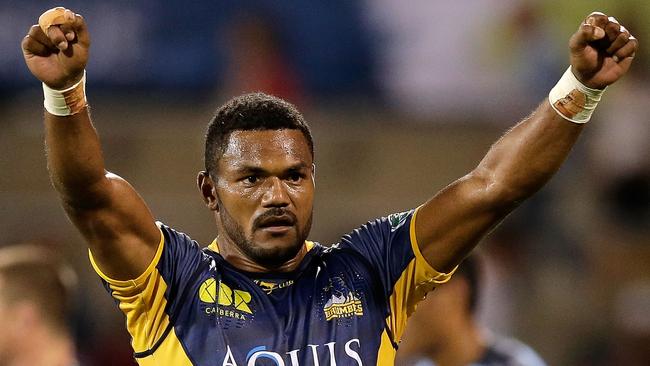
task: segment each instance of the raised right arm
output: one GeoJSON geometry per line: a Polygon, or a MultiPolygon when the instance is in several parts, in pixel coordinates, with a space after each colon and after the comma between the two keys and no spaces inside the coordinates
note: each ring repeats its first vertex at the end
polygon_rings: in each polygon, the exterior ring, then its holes
{"type": "MultiPolygon", "coordinates": [[[[103,272],[110,277],[119,280],[134,279],[144,272],[153,259],[161,235],[147,206],[134,189],[123,179],[105,169],[99,138],[92,124],[84,98],[84,104],[79,108],[71,108],[73,114],[58,116],[45,110],[45,138],[48,167],[51,180],[61,199],[65,210],[72,221],[86,239],[95,261],[103,272]]],[[[33,25],[21,44],[26,63],[32,74],[51,89],[60,90],[66,89],[76,84],[82,79],[88,56],[90,41],[86,25],[82,17],[68,10],[54,8],[48,15],[59,15],[52,26],[33,25]]]]}

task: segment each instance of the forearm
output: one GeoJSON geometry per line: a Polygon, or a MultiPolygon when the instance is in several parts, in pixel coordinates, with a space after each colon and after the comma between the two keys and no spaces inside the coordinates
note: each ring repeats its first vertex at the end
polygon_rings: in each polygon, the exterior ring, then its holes
{"type": "Polygon", "coordinates": [[[83,17],[67,9],[57,7],[44,12],[39,19],[39,24],[31,27],[22,42],[23,53],[30,72],[43,83],[45,114],[45,138],[48,168],[53,185],[59,193],[69,217],[85,238],[96,262],[105,274],[115,279],[126,280],[136,278],[148,268],[160,243],[161,234],[146,204],[129,183],[117,176],[106,172],[99,139],[90,119],[85,92],[85,72],[90,44],[90,37],[83,17]]]}
{"type": "Polygon", "coordinates": [[[72,207],[83,207],[90,208],[101,205],[107,198],[105,192],[109,186],[98,136],[91,122],[87,107],[80,112],[69,116],[61,117],[45,112],[45,137],[48,167],[52,182],[65,204],[72,207]]]}
{"type": "Polygon", "coordinates": [[[416,233],[422,254],[433,267],[441,271],[449,271],[462,260],[478,241],[521,202],[540,188],[557,170],[565,159],[584,126],[563,119],[553,110],[548,101],[544,101],[535,112],[511,129],[493,145],[478,166],[470,173],[446,187],[420,208],[416,225],[416,233]]]}
{"type": "Polygon", "coordinates": [[[550,179],[566,158],[600,99],[601,91],[616,81],[627,72],[638,47],[638,42],[624,27],[604,14],[595,12],[587,17],[570,39],[571,71],[563,76],[549,95],[549,99],[558,110],[556,111],[546,99],[533,114],[515,126],[493,145],[485,157],[473,171],[440,191],[419,209],[415,227],[418,244],[426,260],[435,268],[443,271],[450,270],[501,220],[524,199],[531,195],[550,179]]]}
{"type": "Polygon", "coordinates": [[[573,123],[564,119],[553,110],[548,101],[544,101],[531,115],[510,130],[494,144],[473,173],[485,180],[489,191],[504,205],[515,204],[531,195],[543,186],[558,169],[566,158],[579,136],[584,125],[573,123]]]}

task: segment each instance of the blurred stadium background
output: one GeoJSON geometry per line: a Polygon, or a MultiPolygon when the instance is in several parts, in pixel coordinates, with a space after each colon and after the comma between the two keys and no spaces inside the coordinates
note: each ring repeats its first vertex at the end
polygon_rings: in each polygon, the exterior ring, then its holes
{"type": "Polygon", "coordinates": [[[450,2],[420,0],[198,1],[186,2],[130,1],[0,1],[0,107],[0,225],[3,243],[43,240],[65,252],[79,273],[82,285],[76,297],[73,323],[84,365],[130,365],[130,351],[122,317],[91,270],[81,238],[66,219],[47,177],[43,145],[41,90],[24,65],[19,42],[43,10],[60,4],[85,15],[93,41],[88,69],[88,95],[109,168],[129,180],[149,204],[156,217],[207,244],[216,232],[195,186],[196,172],[202,168],[203,130],[214,109],[232,95],[259,90],[279,95],[298,105],[313,128],[316,142],[317,192],[312,238],[326,244],[371,218],[414,207],[473,167],[505,129],[532,111],[568,66],[567,40],[582,19],[595,9],[617,17],[641,40],[641,50],[629,75],[607,92],[583,138],[562,170],[540,193],[517,210],[480,246],[489,259],[480,321],[497,331],[517,337],[534,347],[552,365],[649,365],[650,323],[650,86],[650,2],[644,0],[592,1],[459,0],[450,2]]]}

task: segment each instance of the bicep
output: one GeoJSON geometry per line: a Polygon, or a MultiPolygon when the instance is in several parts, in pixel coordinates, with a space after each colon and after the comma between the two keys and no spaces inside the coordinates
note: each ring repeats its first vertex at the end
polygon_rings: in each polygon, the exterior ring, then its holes
{"type": "Polygon", "coordinates": [[[443,271],[450,270],[466,256],[482,237],[521,202],[542,187],[561,165],[584,127],[566,121],[555,112],[545,100],[533,114],[511,129],[492,146],[477,168],[467,175],[448,186],[422,206],[416,225],[417,238],[423,254],[432,266],[443,271]]]}
{"type": "Polygon", "coordinates": [[[504,189],[485,176],[480,171],[476,170],[454,182],[439,192],[427,202],[420,207],[415,225],[415,230],[418,243],[423,256],[431,266],[437,270],[445,272],[452,270],[475,246],[481,239],[516,206],[516,203],[503,199],[504,189]]]}
{"type": "Polygon", "coordinates": [[[117,280],[125,280],[134,279],[144,272],[153,259],[161,236],[151,213],[143,200],[128,182],[116,175],[107,172],[105,179],[100,181],[94,189],[98,198],[97,202],[86,207],[77,205],[71,206],[64,203],[66,211],[73,222],[81,232],[88,244],[95,262],[106,275],[117,280]]]}

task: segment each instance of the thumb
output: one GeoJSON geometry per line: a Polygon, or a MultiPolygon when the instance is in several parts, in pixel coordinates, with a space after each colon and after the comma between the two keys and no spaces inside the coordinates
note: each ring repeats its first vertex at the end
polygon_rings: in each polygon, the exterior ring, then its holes
{"type": "Polygon", "coordinates": [[[67,49],[69,41],[77,38],[78,42],[86,47],[89,46],[90,40],[85,22],[82,16],[68,9],[61,7],[57,7],[48,10],[39,17],[39,25],[43,31],[57,47],[63,50],[67,49]]]}
{"type": "Polygon", "coordinates": [[[44,12],[38,19],[38,23],[43,32],[58,49],[65,50],[68,45],[65,37],[59,26],[65,23],[65,13],[66,9],[62,7],[55,7],[44,12]]]}
{"type": "Polygon", "coordinates": [[[569,45],[572,51],[580,51],[587,47],[590,42],[596,41],[604,38],[606,34],[604,29],[594,24],[584,23],[579,27],[577,32],[571,37],[569,45]]]}

